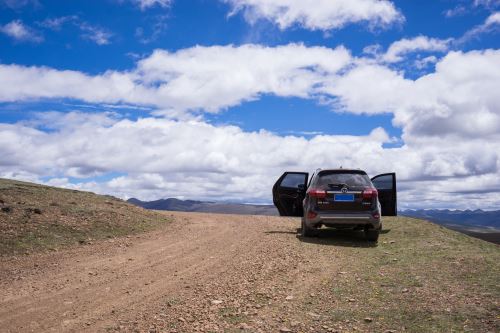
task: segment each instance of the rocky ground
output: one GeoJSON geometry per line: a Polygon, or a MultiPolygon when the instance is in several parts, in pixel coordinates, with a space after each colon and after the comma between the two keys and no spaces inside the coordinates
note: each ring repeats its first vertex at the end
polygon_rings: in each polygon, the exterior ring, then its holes
{"type": "Polygon", "coordinates": [[[172,221],[146,233],[100,240],[53,251],[0,257],[0,332],[326,332],[495,332],[499,331],[499,287],[498,283],[500,255],[498,246],[474,239],[423,221],[402,217],[384,219],[384,232],[377,245],[365,242],[362,234],[324,231],[319,238],[302,239],[297,236],[299,221],[293,218],[164,212],[165,218],[172,221]]]}

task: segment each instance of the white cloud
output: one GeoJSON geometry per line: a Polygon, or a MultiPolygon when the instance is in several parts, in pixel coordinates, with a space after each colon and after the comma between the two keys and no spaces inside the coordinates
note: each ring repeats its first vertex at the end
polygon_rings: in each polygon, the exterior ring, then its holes
{"type": "Polygon", "coordinates": [[[17,41],[24,42],[30,42],[39,43],[43,41],[43,37],[37,32],[31,28],[25,25],[22,21],[18,20],[14,20],[0,27],[0,32],[4,34],[17,41]]]}
{"type": "Polygon", "coordinates": [[[472,4],[476,7],[482,6],[483,7],[490,8],[494,8],[500,6],[500,0],[474,0],[472,4]]]}
{"type": "Polygon", "coordinates": [[[483,8],[487,10],[492,11],[496,8],[500,7],[500,0],[474,0],[468,3],[459,4],[452,8],[444,11],[444,15],[448,18],[465,15],[479,8],[483,8]]]}
{"type": "Polygon", "coordinates": [[[86,22],[78,22],[78,26],[82,32],[82,37],[92,41],[99,45],[106,45],[110,44],[110,39],[112,38],[113,34],[109,31],[103,28],[90,24],[86,22]]]}
{"type": "Polygon", "coordinates": [[[29,67],[14,65],[0,65],[0,100],[7,101],[13,101],[26,100],[40,98],[59,98],[63,97],[74,98],[89,102],[117,102],[124,98],[125,95],[133,90],[134,83],[125,73],[108,72],[98,76],[89,76],[77,71],[61,71],[49,68],[41,67],[29,67]]]}
{"type": "MultiPolygon", "coordinates": [[[[487,50],[486,51],[456,52],[451,52],[436,64],[436,71],[417,79],[406,92],[400,92],[399,108],[395,113],[395,124],[404,125],[405,131],[416,140],[420,137],[435,137],[453,134],[468,140],[479,137],[483,139],[500,133],[500,95],[496,93],[500,82],[500,50],[487,50]]],[[[411,139],[406,137],[405,141],[411,139]]]]}
{"type": "Polygon", "coordinates": [[[122,194],[132,195],[130,185],[150,198],[167,190],[172,195],[192,196],[194,186],[197,196],[207,198],[214,195],[224,198],[264,199],[268,197],[269,184],[285,166],[314,169],[317,163],[354,165],[356,157],[349,157],[351,151],[368,152],[382,151],[381,144],[389,139],[384,130],[376,129],[368,136],[317,136],[308,140],[304,138],[291,136],[281,137],[265,131],[245,132],[234,126],[214,126],[198,121],[176,121],[154,118],[146,118],[135,121],[118,119],[107,116],[76,113],[63,114],[51,113],[43,116],[38,123],[21,123],[12,125],[0,124],[0,150],[3,158],[0,164],[0,174],[11,174],[17,170],[25,170],[38,175],[60,174],[64,177],[88,177],[111,171],[129,174],[112,181],[109,185],[122,194]],[[53,131],[47,133],[37,130],[35,126],[44,124],[52,126],[53,131]],[[332,154],[324,155],[324,146],[329,146],[332,154]],[[304,156],[299,161],[296,156],[304,156]]]}
{"type": "Polygon", "coordinates": [[[372,26],[386,26],[393,23],[402,21],[404,16],[397,10],[392,2],[385,0],[221,0],[231,5],[232,8],[231,15],[241,11],[243,12],[246,20],[253,23],[259,19],[264,19],[269,20],[278,25],[280,29],[286,29],[296,24],[311,30],[329,30],[341,28],[350,23],[367,22],[372,26]]]}
{"type": "Polygon", "coordinates": [[[461,16],[466,14],[468,10],[464,5],[457,5],[456,7],[449,9],[444,12],[445,17],[449,18],[454,17],[461,16]]]}
{"type": "Polygon", "coordinates": [[[70,16],[65,16],[50,18],[48,18],[38,23],[38,25],[44,28],[56,31],[60,31],[65,24],[70,24],[76,27],[80,30],[82,38],[94,42],[99,45],[107,45],[111,43],[111,38],[113,37],[113,33],[106,29],[96,25],[91,24],[81,19],[76,15],[68,15],[70,16]]]}
{"type": "Polygon", "coordinates": [[[126,197],[136,196],[145,199],[171,197],[244,201],[249,202],[269,202],[271,185],[283,171],[292,169],[310,171],[320,167],[361,167],[372,175],[388,171],[397,171],[400,183],[400,207],[464,207],[464,197],[468,206],[499,207],[493,196],[472,200],[475,191],[494,191],[500,187],[498,152],[493,149],[498,143],[498,134],[493,141],[471,140],[460,145],[442,138],[436,138],[431,142],[411,142],[400,148],[384,149],[382,144],[391,140],[382,128],[377,128],[367,135],[317,135],[308,139],[298,136],[279,136],[266,131],[246,132],[235,126],[215,126],[199,121],[177,121],[155,118],[146,118],[135,120],[119,119],[112,115],[71,113],[67,114],[47,113],[35,123],[1,124],[0,129],[0,177],[18,178],[40,181],[39,177],[52,177],[48,184],[89,190],[126,197]],[[70,184],[67,177],[93,177],[112,172],[121,174],[108,181],[93,181],[70,184]],[[35,127],[55,124],[50,132],[43,132],[35,127]],[[470,195],[458,197],[454,192],[471,191],[470,195]]]}
{"type": "Polygon", "coordinates": [[[426,36],[419,36],[409,39],[402,39],[391,44],[386,52],[382,57],[383,61],[390,63],[400,62],[400,61],[404,60],[404,56],[410,53],[418,52],[422,51],[431,52],[443,52],[447,51],[449,47],[452,40],[451,39],[441,40],[443,39],[430,38],[426,36]]]}
{"type": "Polygon", "coordinates": [[[129,72],[108,71],[100,75],[91,76],[75,71],[63,71],[40,67],[27,67],[12,65],[0,65],[0,101],[13,101],[37,98],[74,98],[97,103],[101,102],[110,103],[123,102],[135,104],[154,105],[160,108],[183,110],[201,109],[212,112],[250,100],[258,98],[262,94],[273,94],[279,96],[313,97],[319,85],[323,84],[325,78],[334,79],[337,73],[351,62],[350,54],[345,48],[307,47],[298,43],[275,47],[266,47],[258,45],[195,47],[178,51],[174,53],[158,50],[138,63],[136,68],[129,72]]]}
{"type": "Polygon", "coordinates": [[[497,12],[493,13],[486,19],[485,24],[487,26],[497,25],[500,24],[500,12],[497,12]]]}
{"type": "Polygon", "coordinates": [[[489,33],[496,32],[500,31],[500,12],[494,12],[487,17],[484,23],[476,26],[466,32],[458,41],[459,45],[465,43],[472,39],[479,38],[483,34],[489,33]]]}
{"type": "Polygon", "coordinates": [[[157,15],[154,20],[155,22],[151,24],[146,28],[141,27],[137,27],[135,31],[135,36],[141,43],[146,44],[156,41],[165,30],[167,27],[166,21],[167,17],[166,15],[157,15]]]}
{"type": "Polygon", "coordinates": [[[414,80],[406,79],[402,74],[381,65],[364,61],[330,85],[323,88],[325,94],[339,97],[339,102],[346,111],[361,114],[393,113],[395,117],[393,123],[403,128],[405,142],[428,138],[444,137],[451,135],[468,140],[477,137],[485,138],[500,132],[500,96],[497,92],[500,82],[500,50],[484,50],[486,51],[450,52],[436,64],[436,71],[414,80]]]}
{"type": "Polygon", "coordinates": [[[172,1],[170,0],[131,0],[134,2],[139,6],[141,10],[145,10],[156,6],[160,7],[165,8],[170,6],[172,1]]]}
{"type": "Polygon", "coordinates": [[[429,65],[434,64],[438,62],[438,58],[435,56],[430,56],[420,59],[416,59],[415,62],[415,67],[419,69],[424,69],[428,67],[429,65]]]}
{"type": "Polygon", "coordinates": [[[334,108],[347,112],[362,114],[394,113],[397,126],[417,129],[420,122],[431,133],[433,121],[439,119],[440,131],[459,131],[464,135],[470,135],[479,130],[484,134],[496,130],[496,118],[500,101],[496,91],[500,83],[500,51],[494,50],[463,52],[451,52],[436,64],[436,71],[415,80],[406,79],[403,74],[383,65],[374,63],[365,59],[353,59],[344,47],[333,49],[290,44],[277,47],[265,47],[256,45],[196,47],[171,53],[160,50],[138,62],[136,68],[129,72],[108,71],[100,75],[91,76],[75,71],[62,71],[48,68],[11,65],[0,65],[0,101],[18,101],[36,98],[74,98],[93,103],[128,103],[136,105],[152,105],[164,114],[182,114],[189,110],[202,110],[212,112],[269,94],[286,97],[314,98],[321,102],[332,103],[334,108]],[[472,131],[464,129],[457,125],[471,116],[469,124],[476,124],[472,131]],[[419,120],[412,125],[412,119],[419,120]],[[452,119],[456,124],[449,123],[452,119]]]}
{"type": "Polygon", "coordinates": [[[174,53],[158,50],[138,63],[136,68],[129,72],[108,71],[100,75],[91,76],[75,71],[62,71],[48,68],[11,65],[0,65],[0,101],[18,101],[36,98],[73,98],[93,103],[125,103],[157,106],[157,112],[169,115],[186,113],[186,110],[202,110],[212,112],[269,94],[287,97],[315,98],[322,102],[333,103],[333,107],[342,111],[360,114],[394,113],[397,126],[417,129],[419,123],[430,132],[434,120],[439,119],[440,131],[460,131],[465,135],[470,135],[479,130],[484,134],[496,129],[496,117],[500,103],[495,90],[500,84],[500,51],[495,50],[463,52],[451,52],[436,64],[436,71],[415,80],[406,79],[403,74],[385,66],[362,59],[353,59],[345,48],[306,47],[302,45],[291,44],[273,48],[254,45],[234,46],[195,47],[174,53]],[[481,115],[470,120],[469,124],[476,124],[473,130],[466,130],[457,125],[466,120],[468,115],[481,115]],[[456,125],[440,118],[455,119],[456,125]],[[412,125],[412,119],[419,120],[412,125]]]}
{"type": "Polygon", "coordinates": [[[67,23],[70,22],[76,22],[79,20],[78,16],[74,15],[70,15],[72,16],[64,16],[52,18],[48,18],[38,23],[40,26],[49,29],[57,31],[61,30],[62,26],[67,23]]]}

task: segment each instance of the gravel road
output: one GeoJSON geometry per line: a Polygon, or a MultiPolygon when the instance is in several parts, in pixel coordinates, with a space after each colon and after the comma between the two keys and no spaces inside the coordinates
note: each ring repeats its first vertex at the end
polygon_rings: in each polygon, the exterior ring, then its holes
{"type": "Polygon", "coordinates": [[[328,251],[317,260],[309,260],[323,251],[318,246],[300,242],[296,236],[297,220],[289,218],[167,212],[176,221],[162,229],[150,233],[123,239],[113,239],[68,250],[31,256],[27,258],[10,258],[1,262],[0,327],[7,332],[32,331],[131,331],[222,331],[232,327],[245,330],[286,330],[302,325],[303,321],[288,318],[295,304],[310,296],[309,289],[321,283],[322,278],[340,268],[331,262],[335,255],[335,251],[328,251]]]}

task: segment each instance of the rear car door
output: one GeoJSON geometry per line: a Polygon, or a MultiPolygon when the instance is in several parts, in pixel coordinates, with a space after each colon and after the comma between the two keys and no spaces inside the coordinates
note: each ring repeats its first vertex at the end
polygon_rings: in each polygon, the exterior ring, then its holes
{"type": "Polygon", "coordinates": [[[277,208],[281,216],[303,216],[303,209],[302,202],[305,197],[309,174],[304,172],[285,172],[275,183],[272,190],[274,204],[277,208]]]}
{"type": "Polygon", "coordinates": [[[387,173],[385,174],[381,174],[374,177],[371,180],[378,192],[378,196],[381,207],[381,215],[386,216],[397,216],[397,196],[396,177],[396,173],[387,173]]]}

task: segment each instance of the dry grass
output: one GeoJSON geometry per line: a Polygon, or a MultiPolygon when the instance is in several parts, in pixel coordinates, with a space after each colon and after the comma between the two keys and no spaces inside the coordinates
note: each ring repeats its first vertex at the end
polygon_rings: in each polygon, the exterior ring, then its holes
{"type": "Polygon", "coordinates": [[[93,193],[63,189],[4,179],[0,179],[0,255],[7,255],[32,252],[42,250],[53,250],[63,246],[80,243],[87,243],[93,240],[116,237],[145,231],[160,225],[168,221],[163,215],[136,207],[114,197],[97,195],[93,193]]]}
{"type": "Polygon", "coordinates": [[[326,321],[334,326],[365,331],[383,332],[387,331],[432,332],[498,332],[500,328],[500,313],[499,309],[500,289],[499,283],[500,269],[500,251],[497,245],[485,242],[439,226],[426,221],[404,217],[384,218],[384,232],[377,247],[366,247],[361,240],[357,246],[355,241],[348,245],[348,238],[325,234],[315,242],[333,246],[343,245],[336,262],[345,268],[345,272],[324,281],[324,287],[329,292],[305,307],[303,311],[317,310],[319,304],[324,303],[328,300],[335,300],[330,309],[324,313],[326,321]],[[370,323],[364,318],[371,318],[370,323]]]}

